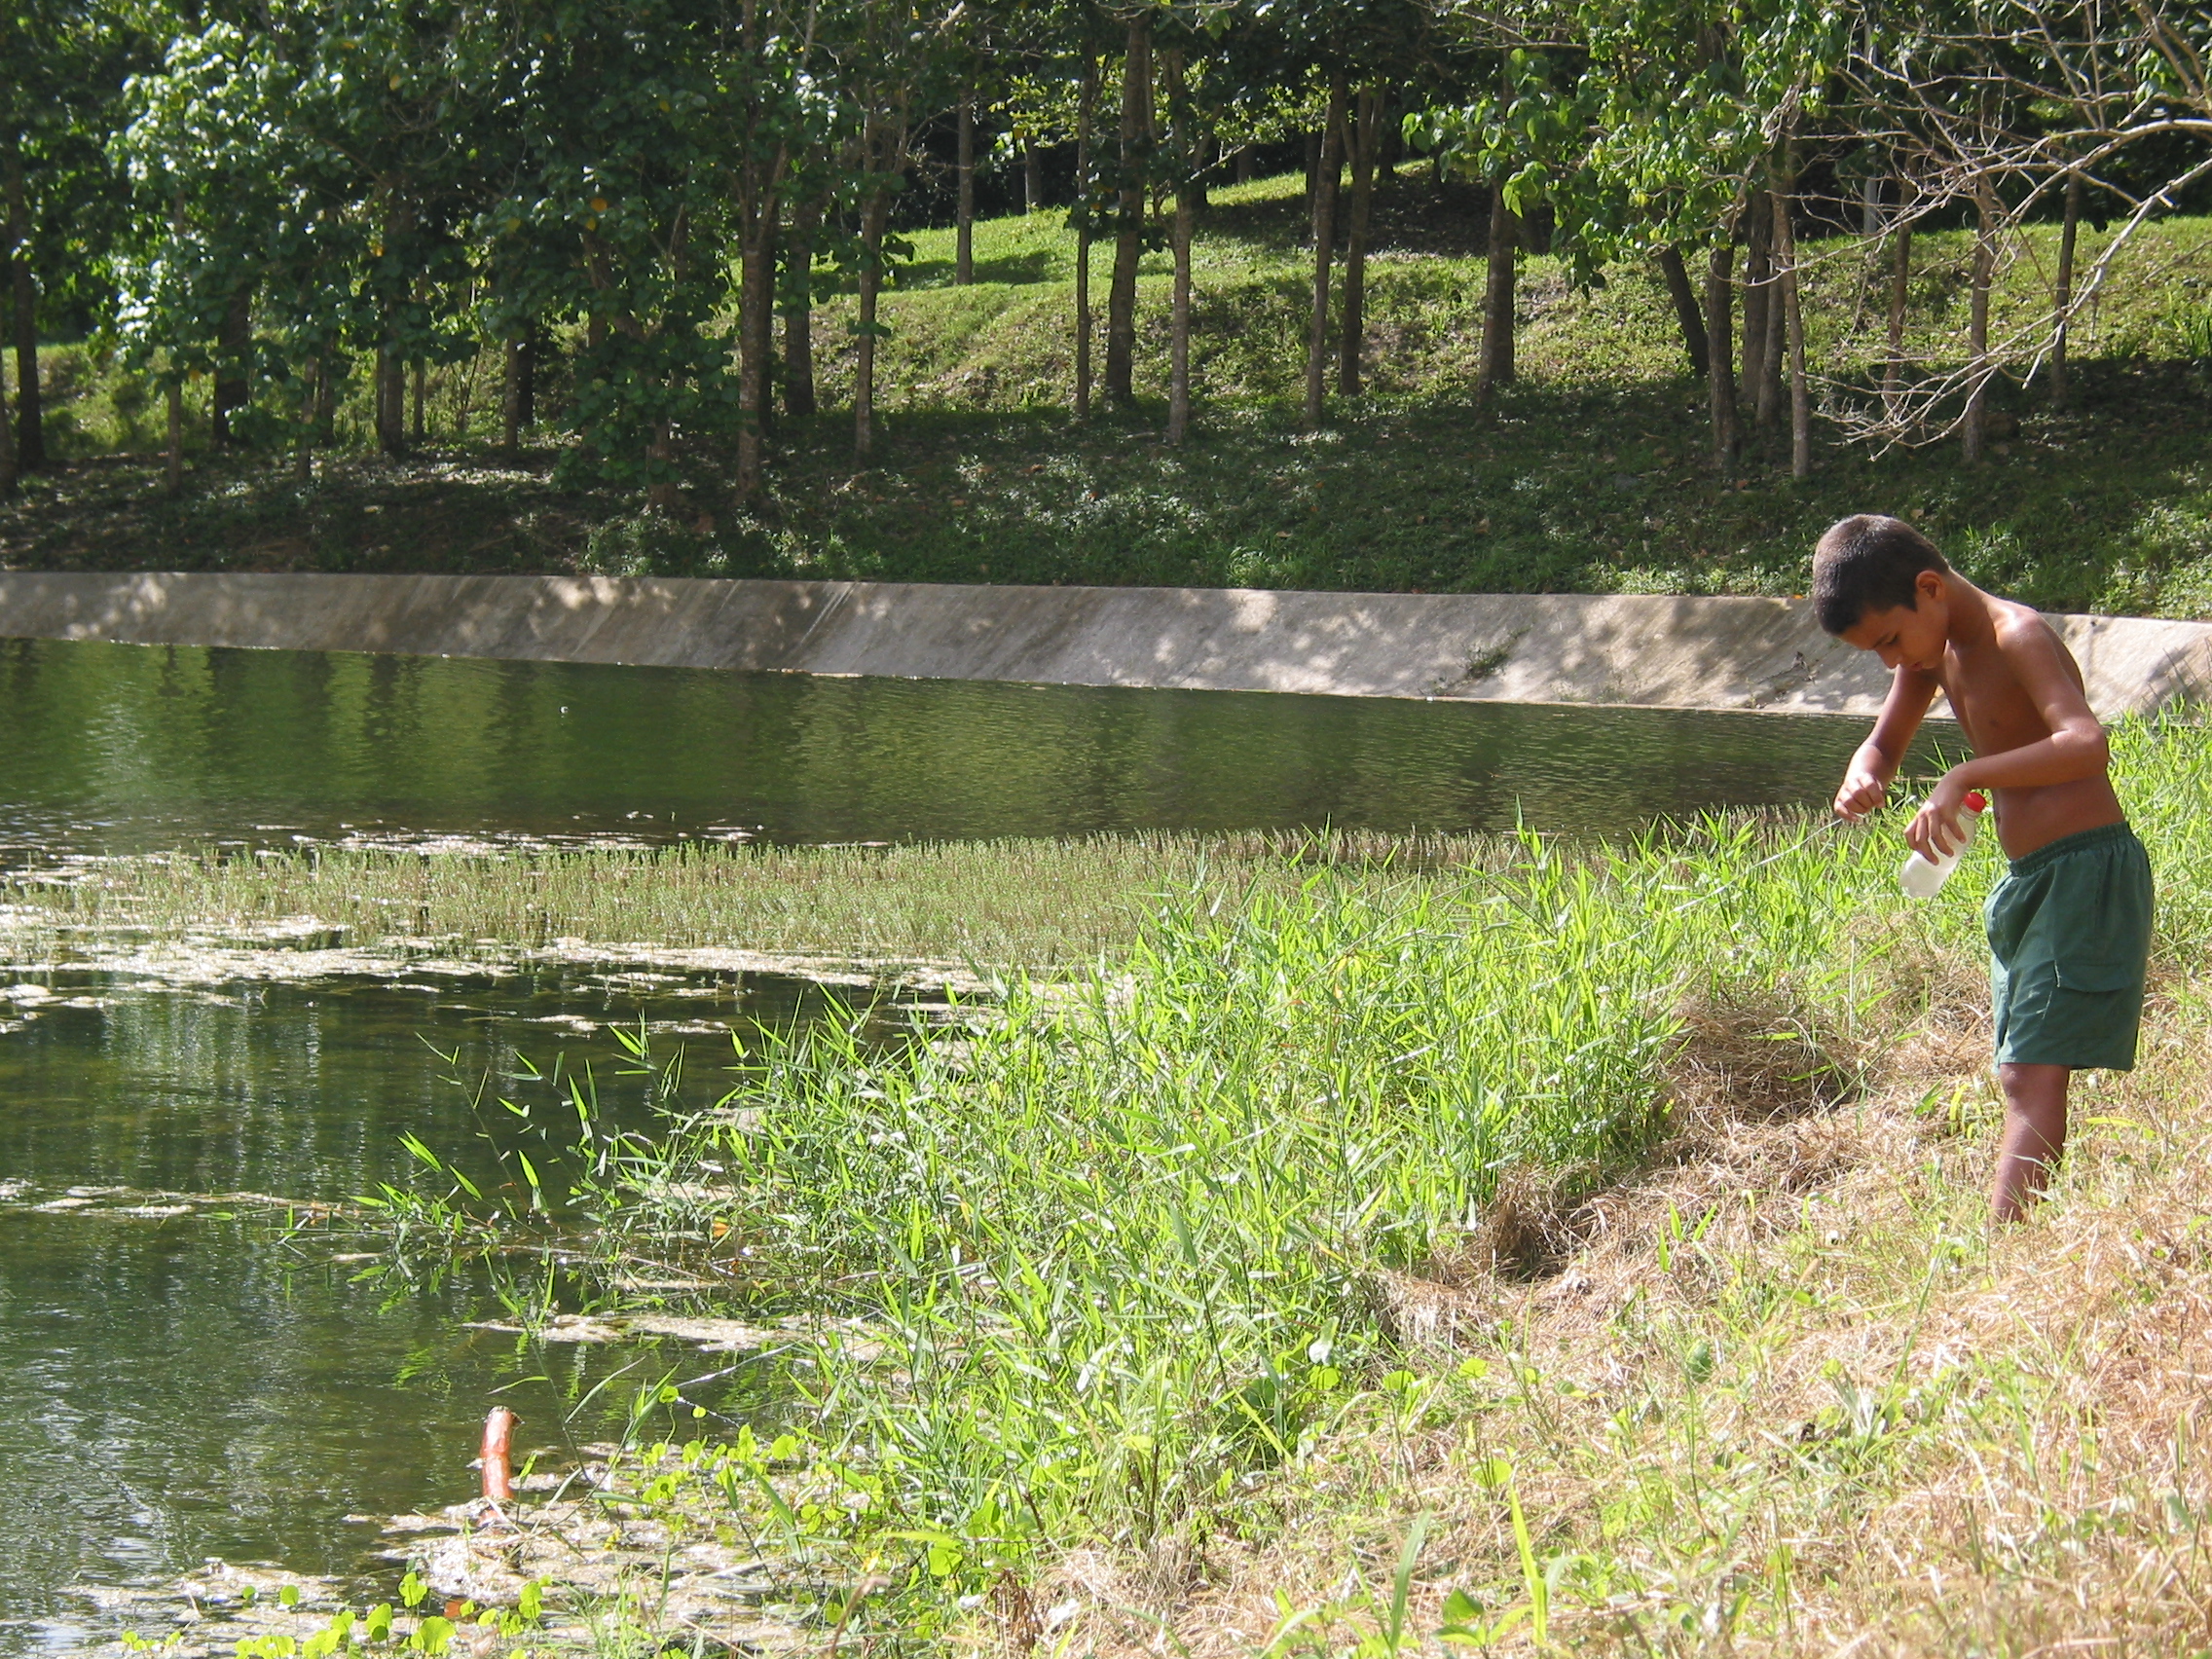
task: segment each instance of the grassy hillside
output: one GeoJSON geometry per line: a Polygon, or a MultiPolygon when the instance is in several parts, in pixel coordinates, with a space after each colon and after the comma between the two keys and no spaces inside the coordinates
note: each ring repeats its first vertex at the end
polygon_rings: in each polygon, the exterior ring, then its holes
{"type": "MultiPolygon", "coordinates": [[[[1707,468],[1703,406],[1654,273],[1625,268],[1593,292],[1574,291],[1557,260],[1532,256],[1523,272],[1519,379],[1487,419],[1468,407],[1484,273],[1473,203],[1408,175],[1383,196],[1370,282],[1367,394],[1309,434],[1295,418],[1307,277],[1297,179],[1268,179],[1218,194],[1196,249],[1198,429],[1180,451],[1162,445],[1166,256],[1148,255],[1140,294],[1139,404],[1079,425],[1068,417],[1074,242],[1054,213],[977,226],[977,283],[950,285],[950,233],[926,232],[884,314],[893,332],[878,356],[885,434],[873,467],[856,468],[841,414],[780,425],[771,494],[756,512],[732,508],[723,484],[726,440],[694,438],[692,498],[677,522],[640,514],[628,496],[555,488],[548,449],[514,466],[490,454],[496,394],[489,362],[449,369],[433,389],[430,450],[396,466],[352,451],[302,485],[276,459],[202,455],[186,500],[162,498],[151,461],[116,455],[149,443],[151,400],[82,349],[50,356],[69,464],[0,511],[0,562],[12,567],[567,571],[824,574],[886,579],[1228,584],[1340,589],[1787,592],[1802,587],[1810,539],[1833,516],[1873,506],[1915,516],[1976,576],[2050,607],[2212,615],[2212,387],[2206,358],[2212,232],[2201,219],[2153,225],[2121,257],[2105,300],[2078,333],[2075,409],[2052,413],[2039,385],[2002,388],[1995,454],[1970,473],[1947,443],[1873,457],[1823,430],[1814,481],[1793,484],[1778,434],[1754,441],[1746,479],[1726,488],[1707,468]]],[[[1880,350],[1882,276],[1856,240],[1809,241],[1808,349],[1822,374],[1860,381],[1880,350]]],[[[1933,358],[1956,351],[1964,326],[1966,239],[1954,231],[1916,240],[1910,344],[1933,358]]],[[[2053,234],[2037,230],[2003,273],[1995,333],[2033,318],[2047,282],[2053,234]]],[[[825,404],[838,409],[850,388],[849,300],[834,300],[818,316],[825,404]]],[[[1097,249],[1093,278],[1101,330],[1108,251],[1097,249]]],[[[363,412],[350,408],[343,426],[357,445],[363,412]]]]}

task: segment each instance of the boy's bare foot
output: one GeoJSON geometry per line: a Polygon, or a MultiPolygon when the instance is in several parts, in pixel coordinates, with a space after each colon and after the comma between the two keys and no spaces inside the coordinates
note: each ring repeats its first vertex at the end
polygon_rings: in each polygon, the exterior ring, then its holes
{"type": "Polygon", "coordinates": [[[2045,1191],[2065,1146],[2071,1069],[2057,1064],[2012,1064],[1997,1067],[2008,1108],[1998,1159],[1992,1200],[1993,1218],[2001,1223],[2018,1222],[2045,1191]]]}

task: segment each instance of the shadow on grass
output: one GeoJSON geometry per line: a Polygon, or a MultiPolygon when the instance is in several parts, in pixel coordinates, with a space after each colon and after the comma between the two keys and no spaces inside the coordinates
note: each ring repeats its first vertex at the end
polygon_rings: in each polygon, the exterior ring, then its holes
{"type": "Polygon", "coordinates": [[[1801,593],[1811,546],[1825,524],[1856,510],[1908,513],[1972,578],[2046,608],[2212,614],[2212,485],[2203,468],[2208,411],[2186,366],[2090,360],[2077,364],[2075,412],[2054,416],[2033,390],[2006,389],[1995,401],[2012,431],[1981,468],[1961,467],[1953,444],[1875,458],[1820,440],[1813,480],[1790,479],[1786,433],[1753,434],[1742,481],[1720,481],[1710,467],[1700,387],[1683,375],[1623,388],[1522,383],[1506,389],[1486,421],[1454,397],[1333,399],[1323,431],[1309,434],[1291,398],[1199,406],[1187,444],[1165,444],[1163,404],[1152,395],[1081,424],[1061,409],[883,411],[872,464],[856,464],[845,412],[779,424],[765,500],[741,508],[729,491],[727,433],[693,434],[681,512],[655,516],[620,488],[570,488],[545,475],[547,452],[519,467],[460,450],[398,464],[336,457],[304,488],[263,457],[203,458],[180,502],[161,495],[157,458],[82,467],[28,483],[24,498],[0,510],[0,564],[14,568],[535,571],[1431,592],[1801,593]]]}
{"type": "MultiPolygon", "coordinates": [[[[974,279],[977,284],[1027,285],[1058,279],[1056,254],[1048,248],[974,260],[974,279]]],[[[954,286],[955,262],[949,259],[919,260],[899,269],[896,292],[954,286]]]]}

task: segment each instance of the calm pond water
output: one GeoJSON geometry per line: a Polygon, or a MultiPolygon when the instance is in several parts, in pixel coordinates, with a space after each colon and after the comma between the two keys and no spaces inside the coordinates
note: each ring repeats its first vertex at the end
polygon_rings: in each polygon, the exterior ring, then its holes
{"type": "Polygon", "coordinates": [[[884,840],[1317,825],[1443,830],[1510,827],[1518,810],[1542,830],[1622,830],[1710,805],[1825,801],[1865,725],[1863,720],[1199,692],[747,675],[689,670],[0,641],[0,855],[164,847],[190,840],[447,834],[572,837],[754,833],[789,841],[884,840]]]}
{"type": "MultiPolygon", "coordinates": [[[[345,1574],[365,1569],[376,1530],[346,1521],[466,1497],[477,1425],[496,1396],[518,1406],[531,1446],[605,1436],[604,1405],[569,1419],[607,1367],[696,1365],[680,1354],[534,1349],[464,1325],[493,1307],[477,1282],[396,1298],[313,1230],[287,1236],[278,1214],[237,1200],[182,1202],[160,1195],[256,1192],[332,1202],[403,1177],[402,1131],[446,1151],[474,1136],[464,1079],[522,1053],[611,1050],[580,1025],[649,1014],[696,1027],[805,1020],[827,1006],[822,992],[789,980],[640,977],[576,970],[517,976],[167,987],[64,967],[0,1004],[0,1655],[72,1650],[118,1624],[68,1587],[159,1583],[213,1555],[345,1574]]],[[[819,680],[565,665],[0,642],[0,863],[219,841],[461,836],[566,840],[706,835],[829,841],[1316,825],[1454,829],[1530,822],[1548,830],[1620,830],[1709,805],[1823,801],[1863,721],[959,683],[819,680]]],[[[713,1036],[693,1036],[694,1054],[728,1053],[713,1036]]]]}
{"type": "Polygon", "coordinates": [[[616,1045],[586,1027],[649,1014],[689,1028],[683,1042],[699,1105],[712,1102],[730,1044],[701,1027],[786,1026],[826,1007],[820,990],[792,980],[568,972],[524,977],[149,989],[80,972],[41,977],[49,993],[0,1024],[0,1654],[71,1650],[115,1623],[68,1587],[161,1582],[214,1556],[349,1576],[371,1567],[379,1530],[346,1517],[388,1515],[472,1496],[470,1460],[487,1405],[504,1398],[524,1419],[517,1445],[551,1449],[613,1436],[629,1399],[624,1385],[578,1411],[593,1382],[626,1365],[689,1377],[719,1367],[673,1346],[535,1348],[465,1325],[498,1307],[478,1280],[405,1295],[370,1280],[329,1224],[286,1233],[284,1212],[227,1196],[252,1192],[332,1203],[410,1177],[402,1132],[465,1161],[478,1144],[467,1081],[522,1052],[545,1067],[561,1052],[609,1073],[616,1045]]]}

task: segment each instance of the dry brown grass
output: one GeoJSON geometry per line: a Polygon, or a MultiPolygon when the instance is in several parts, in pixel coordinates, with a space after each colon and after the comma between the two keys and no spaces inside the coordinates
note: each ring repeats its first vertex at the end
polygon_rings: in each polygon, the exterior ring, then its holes
{"type": "MultiPolygon", "coordinates": [[[[1396,1560],[1415,1516],[1429,1516],[1402,1652],[1439,1652],[1445,1595],[1464,1590],[1496,1616],[1530,1603],[1506,1490],[1486,1477],[1507,1462],[1540,1568],[1555,1572],[1546,1643],[1572,1652],[1907,1655],[2189,1654],[2212,1649],[2212,1448],[2201,1448],[2212,1369],[2212,1138],[2205,997],[2191,983],[2168,982],[2154,1001],[2143,1068],[2082,1088],[2069,1164],[2030,1224],[1993,1236],[1983,1217],[1996,1103],[1977,1009],[1932,951],[1924,982],[1897,988],[1929,1008],[1910,1038],[1870,1061],[1798,1032],[1774,1043],[1773,1010],[1723,1005],[1698,1011],[1679,1063],[1685,1128],[1667,1158],[1595,1198],[1517,1186],[1468,1257],[1376,1286],[1418,1389],[1374,1395],[1249,1501],[1244,1535],[1180,1540],[1172,1569],[1092,1554],[1064,1560],[1034,1602],[1059,1610],[1036,1651],[1078,1654],[1382,1653],[1396,1560]]],[[[1535,1648],[1525,1616],[1497,1642],[1500,1651],[1535,1648]]]]}

